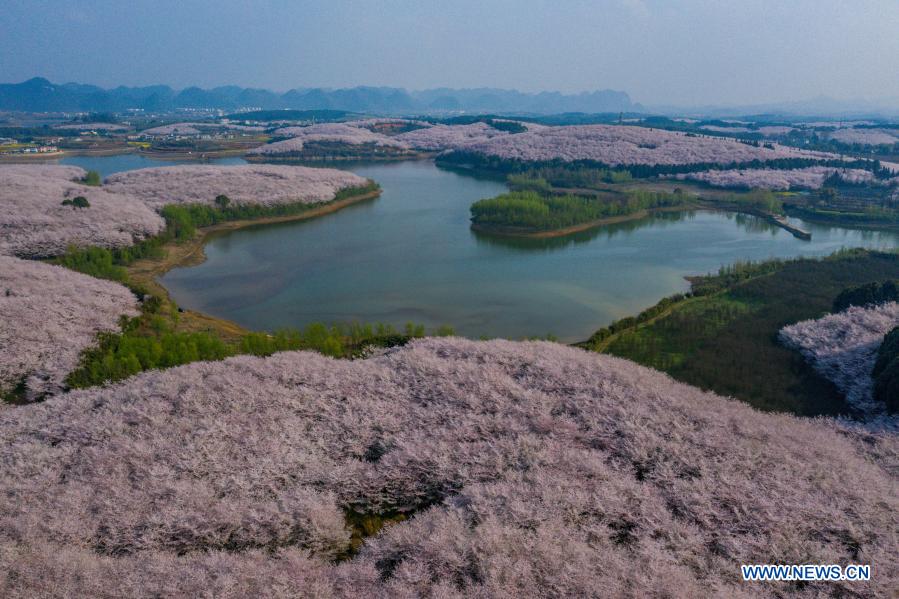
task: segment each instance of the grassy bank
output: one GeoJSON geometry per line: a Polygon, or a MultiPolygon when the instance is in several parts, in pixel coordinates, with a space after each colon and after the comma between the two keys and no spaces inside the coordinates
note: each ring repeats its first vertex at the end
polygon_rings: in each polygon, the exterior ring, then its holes
{"type": "MultiPolygon", "coordinates": [[[[265,355],[284,350],[310,349],[335,357],[355,357],[367,348],[394,346],[425,334],[424,328],[410,323],[401,331],[387,325],[329,325],[314,323],[301,330],[286,330],[273,333],[251,332],[233,323],[196,312],[181,310],[156,279],[175,266],[201,262],[203,244],[210,235],[249,226],[313,218],[380,195],[380,187],[373,183],[365,187],[342,190],[332,201],[319,204],[293,204],[277,206],[230,206],[223,200],[215,207],[204,205],[169,205],[162,212],[168,226],[162,234],[131,247],[115,250],[100,248],[72,248],[55,262],[95,277],[118,281],[130,287],[141,300],[141,315],[121,321],[121,332],[100,335],[98,346],[84,353],[80,366],[66,380],[72,388],[86,387],[118,380],[148,369],[165,368],[200,360],[216,360],[239,354],[265,355]]],[[[439,335],[453,332],[443,327],[431,333],[439,335]]]]}
{"type": "Polygon", "coordinates": [[[787,210],[788,214],[813,222],[836,226],[849,226],[857,228],[894,230],[899,228],[899,211],[874,209],[858,212],[850,212],[796,205],[788,205],[787,210]]]}
{"type": "Polygon", "coordinates": [[[717,276],[693,278],[692,294],[668,298],[638,316],[623,320],[597,332],[581,346],[627,358],[666,372],[683,382],[743,400],[760,409],[810,415],[842,413],[847,409],[838,391],[813,370],[798,353],[785,348],[777,342],[777,333],[783,326],[830,312],[835,298],[846,288],[899,277],[899,254],[851,250],[821,260],[803,259],[734,266],[723,270],[717,276]]]}

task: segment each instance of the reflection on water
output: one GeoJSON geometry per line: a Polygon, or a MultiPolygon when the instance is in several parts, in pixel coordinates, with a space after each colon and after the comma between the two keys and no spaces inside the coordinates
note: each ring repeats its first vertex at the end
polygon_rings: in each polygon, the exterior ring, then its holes
{"type": "Polygon", "coordinates": [[[695,211],[679,211],[677,212],[662,212],[629,221],[601,226],[559,237],[536,238],[508,236],[493,234],[488,232],[471,230],[471,232],[477,243],[498,246],[526,251],[559,249],[574,245],[587,244],[598,238],[610,240],[620,236],[625,236],[634,231],[647,227],[653,227],[664,228],[670,224],[677,223],[695,217],[695,211]]]}
{"type": "Polygon", "coordinates": [[[741,213],[724,212],[725,217],[733,220],[735,224],[748,233],[767,233],[772,236],[777,235],[781,228],[773,224],[765,219],[754,216],[741,213]]]}
{"type": "MultiPolygon", "coordinates": [[[[471,231],[478,243],[518,249],[525,251],[558,249],[574,245],[589,243],[597,239],[613,240],[617,237],[626,237],[633,232],[647,227],[662,229],[695,219],[700,211],[693,210],[657,212],[639,219],[597,227],[560,237],[536,238],[506,236],[480,231],[471,231]]],[[[762,218],[747,214],[717,211],[713,213],[733,223],[741,230],[750,234],[767,234],[775,237],[782,229],[762,218]]],[[[875,235],[866,237],[871,241],[878,239],[875,235]]],[[[865,235],[859,235],[859,239],[865,239],[865,235]]]]}
{"type": "Polygon", "coordinates": [[[316,321],[382,321],[401,326],[410,320],[432,328],[447,323],[467,337],[496,336],[515,338],[553,333],[564,341],[577,341],[614,319],[636,313],[664,296],[687,290],[685,275],[708,273],[737,260],[828,254],[844,246],[895,247],[897,235],[818,226],[796,222],[814,233],[812,241],[803,241],[759,218],[746,215],[704,211],[658,213],[639,220],[602,227],[559,238],[534,239],[491,236],[470,231],[469,206],[474,201],[499,194],[506,188],[502,183],[439,169],[429,162],[342,165],[383,185],[382,197],[316,220],[242,230],[217,237],[206,246],[208,261],[199,266],[173,270],[162,279],[179,304],[236,321],[250,328],[268,330],[316,321]]]}
{"type": "MultiPolygon", "coordinates": [[[[310,221],[254,227],[215,236],[206,246],[207,261],[201,265],[173,270],[162,279],[180,305],[238,322],[251,329],[269,330],[312,322],[383,321],[399,326],[410,320],[433,328],[448,323],[461,335],[517,338],[553,334],[563,341],[578,341],[612,320],[639,312],[667,295],[687,290],[686,275],[707,273],[738,260],[829,254],[842,247],[893,247],[899,239],[895,233],[844,229],[796,221],[798,225],[812,232],[812,241],[803,241],[764,220],[747,215],[703,211],[658,213],[639,220],[601,227],[560,238],[534,239],[498,237],[470,231],[469,206],[476,200],[497,195],[506,189],[502,182],[439,169],[431,161],[338,165],[380,182],[383,196],[310,221]]],[[[133,154],[108,157],[72,157],[61,160],[105,175],[124,170],[169,164],[133,154]]],[[[241,163],[241,159],[223,159],[215,163],[241,163]]]]}

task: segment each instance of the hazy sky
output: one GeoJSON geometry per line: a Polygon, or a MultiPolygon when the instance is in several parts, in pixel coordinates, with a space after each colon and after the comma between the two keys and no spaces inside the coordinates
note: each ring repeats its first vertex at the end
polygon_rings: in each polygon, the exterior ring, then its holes
{"type": "Polygon", "coordinates": [[[105,86],[165,83],[177,87],[232,84],[283,90],[296,87],[399,86],[411,89],[484,86],[571,92],[607,88],[623,90],[643,104],[746,104],[809,98],[823,94],[840,99],[899,98],[899,0],[443,0],[347,0],[152,0],[0,0],[0,82],[15,82],[39,75],[56,82],[77,81],[105,86]]]}

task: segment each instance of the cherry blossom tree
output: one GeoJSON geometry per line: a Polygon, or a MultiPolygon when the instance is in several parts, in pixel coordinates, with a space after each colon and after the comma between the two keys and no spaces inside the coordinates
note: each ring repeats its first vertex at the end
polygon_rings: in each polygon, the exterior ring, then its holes
{"type": "Polygon", "coordinates": [[[828,136],[829,138],[843,143],[852,144],[857,144],[870,146],[883,145],[891,145],[899,143],[899,136],[895,130],[876,129],[864,128],[859,129],[855,128],[842,128],[832,132],[828,136]]]}
{"type": "Polygon", "coordinates": [[[408,145],[389,136],[374,132],[364,127],[359,127],[344,123],[324,123],[302,127],[287,127],[275,130],[274,134],[280,136],[287,136],[291,138],[289,139],[264,145],[249,151],[251,155],[267,155],[285,153],[298,152],[302,150],[305,143],[316,142],[324,142],[337,143],[353,146],[365,146],[388,147],[400,149],[409,149],[408,145]]]}
{"type": "Polygon", "coordinates": [[[57,125],[53,127],[54,129],[65,130],[76,130],[80,131],[91,130],[118,131],[124,131],[130,129],[126,125],[102,122],[95,122],[91,123],[72,123],[57,125]]]}
{"type": "MultiPolygon", "coordinates": [[[[695,389],[631,362],[550,343],[427,339],[362,360],[341,361],[306,352],[284,352],[268,358],[241,357],[146,373],[112,386],[68,393],[39,404],[0,412],[0,594],[7,596],[441,596],[687,596],[776,595],[782,586],[747,588],[737,575],[741,563],[871,563],[877,572],[862,593],[887,596],[899,580],[894,467],[899,439],[819,420],[759,412],[742,403],[695,389]],[[405,514],[352,555],[345,514],[405,514]]],[[[856,583],[814,582],[790,590],[795,597],[844,596],[861,588],[856,583]]]]}
{"type": "Polygon", "coordinates": [[[414,148],[431,151],[439,151],[463,148],[473,143],[486,141],[495,137],[509,135],[508,132],[496,129],[483,122],[477,122],[466,125],[445,125],[439,124],[431,127],[419,129],[397,135],[394,139],[401,141],[414,148]]]}
{"type": "Polygon", "coordinates": [[[830,167],[815,166],[801,169],[748,169],[714,170],[678,174],[673,177],[682,180],[691,180],[703,182],[717,187],[751,189],[787,190],[794,189],[820,189],[828,177],[836,173],[840,179],[848,183],[858,184],[862,183],[874,185],[879,183],[870,171],[859,169],[841,169],[830,167]]]}
{"type": "Polygon", "coordinates": [[[175,123],[151,128],[141,131],[141,135],[154,136],[181,135],[198,135],[204,132],[217,131],[227,131],[229,130],[247,132],[260,132],[265,130],[265,127],[259,126],[252,126],[227,123],[201,122],[185,122],[181,123],[175,123]]]}
{"type": "Polygon", "coordinates": [[[787,346],[797,350],[824,376],[833,382],[844,395],[851,406],[868,417],[882,416],[884,408],[872,399],[873,382],[871,374],[876,358],[876,354],[885,334],[899,325],[899,303],[890,302],[870,307],[851,307],[841,312],[817,319],[803,321],[783,328],[779,334],[781,341],[787,346]]]}
{"type": "Polygon", "coordinates": [[[792,158],[803,158],[821,160],[839,159],[838,155],[804,150],[778,144],[752,145],[724,137],[706,136],[635,126],[597,125],[548,127],[513,135],[498,136],[486,141],[469,145],[464,150],[493,157],[526,161],[561,161],[591,160],[614,166],[637,165],[671,165],[705,163],[724,164],[792,158]]]}
{"type": "Polygon", "coordinates": [[[121,315],[137,315],[135,296],[126,288],[116,283],[97,279],[57,266],[0,255],[0,375],[0,392],[8,392],[24,380],[27,400],[61,392],[64,378],[77,366],[81,352],[95,344],[98,332],[118,330],[118,321],[121,315]]]}
{"type": "Polygon", "coordinates": [[[164,220],[142,202],[130,195],[115,192],[103,187],[89,187],[76,182],[86,175],[85,170],[75,167],[52,165],[17,165],[13,166],[0,166],[0,254],[38,258],[59,255],[70,245],[106,247],[110,248],[125,247],[162,231],[165,226],[164,220]],[[73,210],[61,202],[83,196],[91,207],[81,210],[73,210]]]}
{"type": "Polygon", "coordinates": [[[213,205],[217,195],[226,195],[236,204],[254,204],[266,206],[298,202],[317,203],[332,200],[338,191],[350,187],[359,187],[368,184],[367,180],[347,171],[282,165],[184,165],[134,170],[114,174],[106,179],[103,189],[137,199],[157,211],[167,204],[198,203],[213,205]]]}
{"type": "Polygon", "coordinates": [[[202,132],[192,123],[175,123],[151,128],[141,131],[142,135],[154,136],[177,135],[198,135],[202,132]]]}
{"type": "Polygon", "coordinates": [[[288,139],[265,145],[254,149],[249,153],[259,155],[272,155],[302,151],[304,144],[312,142],[324,142],[339,143],[351,146],[370,146],[437,151],[462,148],[476,142],[486,141],[494,137],[509,135],[507,131],[502,131],[482,122],[463,125],[432,124],[421,121],[401,119],[366,119],[341,123],[326,123],[315,125],[286,127],[275,130],[274,135],[289,137],[288,139]],[[417,125],[416,129],[395,135],[388,135],[371,130],[385,124],[417,125]]]}

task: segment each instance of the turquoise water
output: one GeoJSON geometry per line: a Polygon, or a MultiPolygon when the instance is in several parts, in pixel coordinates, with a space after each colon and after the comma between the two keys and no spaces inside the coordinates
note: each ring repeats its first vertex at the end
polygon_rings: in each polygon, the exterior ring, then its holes
{"type": "Polygon", "coordinates": [[[381,197],[311,221],[243,229],[213,238],[206,246],[207,261],[200,265],[170,271],[162,280],[180,305],[231,320],[253,329],[271,330],[314,322],[385,322],[400,326],[409,321],[432,327],[447,324],[463,335],[517,338],[553,334],[564,342],[580,340],[613,320],[639,312],[667,295],[688,290],[684,275],[707,273],[738,260],[829,254],[842,247],[887,247],[899,245],[899,236],[892,233],[862,231],[796,222],[813,233],[813,241],[803,241],[757,218],[724,213],[698,212],[660,215],[562,238],[543,240],[504,239],[473,233],[469,228],[469,204],[504,191],[503,183],[448,172],[426,161],[348,166],[352,171],[380,182],[384,190],[381,197]]]}
{"type": "MultiPolygon", "coordinates": [[[[802,241],[758,218],[724,213],[701,212],[666,214],[555,239],[535,240],[502,238],[473,233],[469,228],[469,206],[473,201],[503,192],[504,184],[438,169],[429,161],[343,166],[379,182],[385,191],[381,197],[311,221],[255,227],[217,236],[206,245],[207,261],[198,266],[174,269],[161,279],[180,305],[263,330],[302,326],[311,322],[385,322],[400,326],[409,320],[433,328],[447,323],[461,335],[515,337],[554,335],[563,341],[578,341],[615,319],[637,313],[667,295],[687,290],[686,275],[707,273],[738,260],[829,254],[842,247],[893,247],[899,245],[899,235],[796,222],[813,233],[813,241],[802,241]]],[[[59,162],[98,171],[104,176],[125,170],[197,162],[154,160],[135,154],[102,157],[68,157],[59,162]]],[[[209,161],[216,164],[242,164],[240,157],[209,161]]]]}
{"type": "Polygon", "coordinates": [[[78,166],[87,170],[94,170],[100,173],[101,177],[105,177],[114,173],[137,169],[184,164],[243,164],[247,163],[241,157],[233,157],[217,159],[201,162],[194,160],[160,160],[148,158],[139,154],[133,153],[108,156],[71,156],[60,159],[57,163],[78,166]]]}

